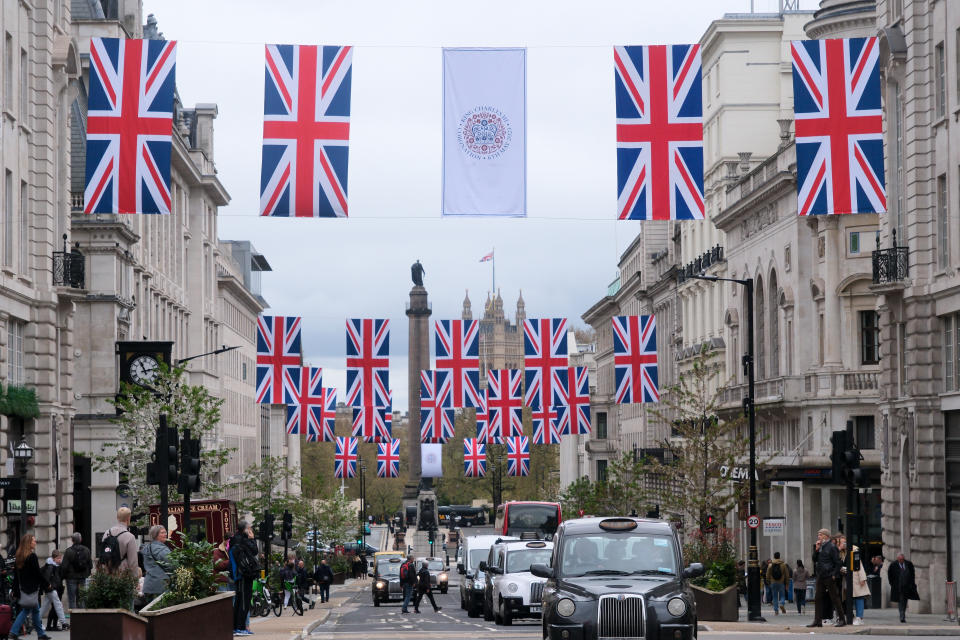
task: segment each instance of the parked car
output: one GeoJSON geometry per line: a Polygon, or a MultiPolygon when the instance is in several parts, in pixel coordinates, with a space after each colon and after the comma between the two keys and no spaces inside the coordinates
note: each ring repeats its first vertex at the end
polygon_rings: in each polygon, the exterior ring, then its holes
{"type": "Polygon", "coordinates": [[[543,589],[542,634],[548,639],[574,638],[592,640],[603,637],[642,637],[650,639],[694,639],[697,632],[697,616],[694,596],[688,582],[703,573],[703,566],[697,563],[684,568],[679,538],[672,524],[662,521],[623,517],[593,517],[566,521],[558,527],[554,540],[555,550],[549,563],[533,564],[530,569],[533,575],[547,579],[543,589]]]}
{"type": "Polygon", "coordinates": [[[369,544],[364,544],[363,547],[358,547],[357,542],[348,542],[343,545],[344,553],[361,553],[365,555],[372,555],[378,552],[379,549],[369,544]]]}
{"type": "Polygon", "coordinates": [[[485,617],[493,617],[497,624],[510,625],[515,618],[540,617],[542,610],[542,595],[544,579],[533,575],[530,571],[531,565],[549,563],[553,548],[553,543],[543,541],[522,541],[500,542],[491,547],[487,561],[480,566],[487,574],[484,599],[485,617]]]}
{"type": "Polygon", "coordinates": [[[478,617],[482,611],[486,577],[485,572],[479,569],[479,565],[487,559],[491,546],[496,543],[506,540],[517,540],[512,538],[495,535],[475,535],[463,537],[459,551],[460,557],[457,562],[457,570],[463,577],[459,584],[461,607],[466,610],[469,617],[478,617]]]}

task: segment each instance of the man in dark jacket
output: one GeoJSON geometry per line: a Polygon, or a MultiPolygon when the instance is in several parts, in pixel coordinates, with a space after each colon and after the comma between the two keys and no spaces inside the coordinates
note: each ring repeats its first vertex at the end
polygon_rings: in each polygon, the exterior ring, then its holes
{"type": "Polygon", "coordinates": [[[408,556],[400,569],[400,582],[403,589],[403,602],[401,610],[402,614],[409,614],[409,603],[413,597],[413,593],[417,580],[417,572],[412,557],[408,556]]]}
{"type": "Polygon", "coordinates": [[[297,594],[301,601],[309,605],[309,609],[313,609],[315,603],[310,599],[306,597],[310,586],[310,579],[305,568],[305,563],[302,559],[297,562],[296,575],[297,594]]]}
{"type": "Polygon", "coordinates": [[[419,605],[425,594],[433,606],[434,612],[439,612],[442,608],[437,606],[432,594],[430,573],[426,562],[423,562],[417,575],[417,594],[414,600],[414,609],[415,613],[420,613],[419,605]]]}
{"type": "Polygon", "coordinates": [[[77,531],[72,537],[72,544],[64,553],[61,565],[61,574],[66,584],[66,591],[68,598],[68,609],[80,608],[78,597],[79,589],[90,575],[93,567],[91,550],[82,543],[82,535],[77,531]]]}
{"type": "Polygon", "coordinates": [[[252,591],[253,580],[259,575],[258,549],[253,538],[253,531],[246,521],[239,521],[236,534],[231,538],[229,550],[232,571],[236,589],[236,595],[234,599],[234,619],[233,628],[235,632],[246,630],[252,591]]]}
{"type": "Polygon", "coordinates": [[[905,560],[904,554],[900,553],[895,562],[891,563],[888,570],[888,578],[891,590],[891,602],[897,601],[901,623],[905,623],[905,615],[907,607],[907,600],[912,599],[919,600],[915,578],[915,571],[912,562],[905,560]]]}
{"type": "Polygon", "coordinates": [[[327,563],[326,559],[321,559],[320,564],[315,568],[314,575],[314,579],[319,588],[320,592],[321,603],[325,603],[329,601],[329,591],[333,578],[333,572],[327,563]]]}
{"type": "Polygon", "coordinates": [[[841,601],[835,578],[840,573],[841,565],[839,551],[831,540],[829,530],[821,529],[818,533],[818,539],[815,554],[816,589],[815,594],[815,620],[806,627],[821,627],[823,618],[823,601],[826,593],[829,597],[830,601],[837,616],[836,626],[841,627],[846,625],[841,601]]]}

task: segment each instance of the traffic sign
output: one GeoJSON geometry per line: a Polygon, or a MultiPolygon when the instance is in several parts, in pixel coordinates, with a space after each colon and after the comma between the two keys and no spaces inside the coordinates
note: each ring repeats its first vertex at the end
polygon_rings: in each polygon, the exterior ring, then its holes
{"type": "Polygon", "coordinates": [[[747,523],[749,527],[755,529],[759,527],[760,521],[759,517],[755,515],[752,515],[748,517],[747,523]]]}
{"type": "Polygon", "coordinates": [[[10,478],[0,478],[0,489],[20,489],[21,485],[21,478],[15,477],[10,478]]]}

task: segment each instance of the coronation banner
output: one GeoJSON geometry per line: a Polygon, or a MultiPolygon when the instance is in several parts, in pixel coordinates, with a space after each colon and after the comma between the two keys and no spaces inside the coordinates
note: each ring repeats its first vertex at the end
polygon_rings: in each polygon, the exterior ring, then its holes
{"type": "Polygon", "coordinates": [[[421,476],[435,478],[443,477],[442,464],[442,444],[434,443],[424,443],[420,445],[421,449],[421,476]]]}
{"type": "Polygon", "coordinates": [[[444,216],[526,216],[526,84],[525,48],[492,49],[443,49],[443,167],[442,212],[444,216]]]}

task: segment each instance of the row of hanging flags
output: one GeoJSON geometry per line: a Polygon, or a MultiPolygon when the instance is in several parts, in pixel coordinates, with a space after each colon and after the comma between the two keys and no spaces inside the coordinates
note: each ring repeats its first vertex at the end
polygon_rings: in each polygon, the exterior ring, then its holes
{"type": "MultiPolygon", "coordinates": [[[[435,322],[435,368],[420,372],[420,443],[442,445],[454,437],[454,410],[474,409],[476,418],[476,437],[464,440],[464,473],[473,478],[486,476],[486,444],[506,444],[509,475],[526,476],[529,472],[531,440],[523,433],[522,413],[524,405],[532,409],[532,444],[558,444],[562,436],[588,434],[591,428],[588,368],[568,366],[567,319],[525,319],[524,324],[524,369],[488,370],[485,389],[480,386],[479,320],[439,320],[435,322]]],[[[354,409],[350,437],[335,436],[337,390],[323,385],[322,369],[302,365],[302,321],[301,317],[260,315],[257,323],[256,402],[287,405],[286,432],[305,435],[307,441],[335,442],[335,477],[355,477],[359,439],[378,443],[377,477],[396,478],[399,474],[399,440],[392,437],[392,397],[389,384],[389,321],[385,319],[347,319],[346,324],[346,404],[354,409]]],[[[642,403],[659,401],[655,316],[614,316],[612,326],[617,403],[642,403]]]]}
{"type": "MultiPolygon", "coordinates": [[[[698,45],[614,46],[618,220],[702,219],[704,215],[704,156],[701,53],[698,45]]],[[[882,120],[877,38],[792,41],[793,79],[799,215],[881,213],[886,205],[883,163],[882,120]]],[[[262,216],[343,217],[348,216],[348,169],[353,48],[349,46],[266,45],[260,209],[262,216]]],[[[176,47],[175,41],[95,38],[91,39],[85,206],[85,213],[171,213],[170,166],[176,47]]],[[[526,215],[526,49],[443,49],[443,215],[526,215]]]]}

